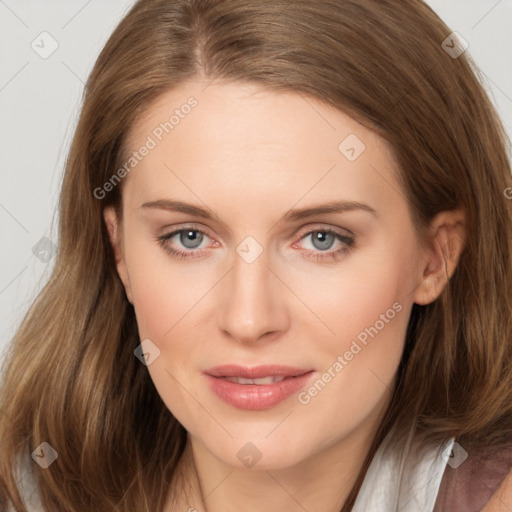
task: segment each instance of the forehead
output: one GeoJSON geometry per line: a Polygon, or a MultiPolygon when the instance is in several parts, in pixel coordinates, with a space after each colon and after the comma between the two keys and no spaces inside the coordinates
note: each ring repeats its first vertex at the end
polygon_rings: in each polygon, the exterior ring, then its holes
{"type": "Polygon", "coordinates": [[[293,92],[271,92],[253,84],[236,82],[220,83],[187,82],[163,94],[152,103],[134,125],[127,140],[130,152],[149,147],[126,179],[126,202],[160,199],[167,194],[187,199],[221,197],[225,204],[240,201],[238,206],[250,204],[289,207],[298,202],[343,199],[371,202],[377,210],[392,201],[400,201],[400,188],[395,176],[396,166],[392,150],[382,138],[347,115],[314,98],[293,92]]]}

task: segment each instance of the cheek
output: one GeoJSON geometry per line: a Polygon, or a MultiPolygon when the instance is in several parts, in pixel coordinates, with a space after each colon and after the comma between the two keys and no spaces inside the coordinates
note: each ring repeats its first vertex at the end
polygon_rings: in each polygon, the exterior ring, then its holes
{"type": "Polygon", "coordinates": [[[159,340],[164,340],[172,337],[173,332],[179,325],[180,320],[189,312],[193,314],[193,307],[198,303],[205,291],[199,275],[186,271],[186,267],[179,264],[159,246],[157,242],[146,241],[137,244],[134,236],[132,240],[126,240],[126,256],[130,285],[132,291],[139,330],[141,337],[159,340]]]}
{"type": "Polygon", "coordinates": [[[341,262],[338,267],[329,269],[312,266],[310,272],[287,276],[290,281],[295,283],[294,290],[316,317],[322,320],[321,324],[310,315],[306,315],[304,329],[309,324],[317,328],[317,335],[310,334],[311,339],[325,339],[325,349],[348,350],[351,341],[359,337],[362,342],[371,335],[367,331],[375,332],[374,325],[378,330],[380,338],[401,342],[396,333],[402,331],[408,320],[406,311],[412,299],[411,282],[408,270],[401,258],[397,258],[397,253],[390,248],[387,252],[382,250],[373,254],[369,252],[362,257],[354,255],[341,262]]]}
{"type": "Polygon", "coordinates": [[[313,273],[303,283],[297,293],[323,323],[312,321],[310,316],[301,322],[300,329],[306,339],[315,340],[314,348],[310,347],[320,357],[325,386],[321,382],[303,397],[303,403],[311,401],[313,408],[319,412],[322,407],[329,407],[335,403],[340,406],[333,411],[333,415],[341,420],[349,411],[354,417],[364,415],[364,409],[368,413],[391,386],[402,355],[406,331],[412,305],[410,270],[404,264],[404,259],[390,248],[388,252],[384,251],[359,259],[354,258],[330,273],[328,277],[313,273]],[[311,287],[312,282],[318,283],[316,288],[311,287]]]}
{"type": "Polygon", "coordinates": [[[188,377],[194,359],[191,354],[197,343],[192,331],[194,308],[207,290],[200,280],[190,279],[191,275],[170,259],[162,249],[155,244],[156,248],[126,242],[126,256],[140,341],[148,339],[158,348],[151,348],[157,355],[147,369],[158,393],[167,407],[185,428],[194,430],[195,418],[202,418],[204,411],[196,400],[191,399],[190,393],[196,397],[197,392],[191,384],[188,377]]]}
{"type": "Polygon", "coordinates": [[[410,308],[393,298],[389,288],[387,293],[376,294],[356,302],[344,301],[337,311],[333,311],[329,320],[331,328],[336,332],[336,336],[326,335],[314,338],[316,355],[322,355],[318,379],[300,393],[297,398],[302,415],[311,426],[312,432],[319,428],[321,443],[326,446],[343,436],[356,431],[366,421],[376,421],[377,416],[383,409],[391,395],[394,387],[394,381],[402,355],[410,308]]]}

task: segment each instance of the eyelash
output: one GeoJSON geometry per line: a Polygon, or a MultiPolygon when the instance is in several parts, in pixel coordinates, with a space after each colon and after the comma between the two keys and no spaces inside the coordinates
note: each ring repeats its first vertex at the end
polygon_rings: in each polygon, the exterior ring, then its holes
{"type": "MultiPolygon", "coordinates": [[[[356,243],[354,238],[349,236],[343,235],[329,228],[318,228],[309,231],[302,235],[299,240],[301,240],[315,233],[333,234],[339,240],[345,244],[339,249],[330,252],[324,251],[305,250],[307,256],[320,261],[326,260],[330,258],[335,261],[356,247],[356,243]]],[[[183,227],[168,234],[159,236],[155,238],[159,245],[169,254],[173,257],[180,259],[201,257],[199,256],[193,256],[190,254],[201,252],[200,250],[192,250],[184,251],[175,249],[165,243],[170,239],[176,235],[186,231],[192,231],[208,236],[207,232],[190,225],[183,227]]]]}

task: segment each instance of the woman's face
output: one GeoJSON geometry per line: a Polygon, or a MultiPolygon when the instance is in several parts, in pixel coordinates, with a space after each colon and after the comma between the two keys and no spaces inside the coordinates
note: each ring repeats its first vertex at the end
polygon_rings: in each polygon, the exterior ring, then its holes
{"type": "MultiPolygon", "coordinates": [[[[428,261],[414,232],[409,208],[398,182],[393,157],[385,142],[359,123],[316,100],[291,93],[269,93],[245,83],[211,84],[189,82],[158,98],[134,127],[128,140],[135,154],[123,188],[123,215],[118,270],[136,313],[140,337],[144,353],[148,354],[148,370],[162,400],[191,436],[213,455],[231,466],[270,468],[288,467],[361,432],[371,432],[389,399],[402,352],[409,315],[428,261]],[[294,368],[306,376],[287,379],[280,384],[238,384],[221,377],[229,373],[219,369],[217,377],[208,376],[216,366],[235,364],[248,370],[264,365],[282,365],[294,368]],[[330,211],[313,211],[338,202],[330,211]]],[[[275,376],[276,370],[262,368],[262,375],[275,376]]],[[[113,222],[113,211],[106,210],[106,222],[113,222]]]]}

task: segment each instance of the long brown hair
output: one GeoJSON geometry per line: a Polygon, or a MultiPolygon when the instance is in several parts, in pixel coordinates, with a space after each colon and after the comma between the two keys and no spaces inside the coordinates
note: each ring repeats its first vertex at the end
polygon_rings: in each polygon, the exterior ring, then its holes
{"type": "Polygon", "coordinates": [[[114,31],[97,60],[85,87],[82,110],[65,167],[59,206],[59,244],[52,276],[26,315],[10,346],[0,398],[0,507],[4,511],[10,499],[17,511],[24,511],[13,469],[20,457],[46,442],[56,449],[59,458],[46,471],[34,464],[34,473],[44,508],[53,511],[161,511],[185,445],[186,432],[162,402],[146,369],[133,354],[139,341],[134,313],[117,273],[101,210],[109,204],[119,207],[122,187],[116,187],[100,200],[93,194],[124,164],[126,133],[149,104],[165,92],[192,77],[257,83],[271,91],[290,91],[318,98],[353,117],[389,142],[400,166],[397,170],[419,234],[440,211],[462,208],[466,215],[467,240],[456,271],[438,299],[427,305],[413,305],[394,396],[344,510],[350,510],[374,451],[388,432],[395,446],[402,445],[413,434],[425,444],[456,437],[465,448],[512,442],[512,202],[505,193],[512,185],[504,128],[482,85],[482,77],[467,51],[455,59],[441,44],[452,32],[422,0],[138,0],[114,31]]]}

